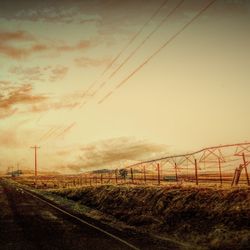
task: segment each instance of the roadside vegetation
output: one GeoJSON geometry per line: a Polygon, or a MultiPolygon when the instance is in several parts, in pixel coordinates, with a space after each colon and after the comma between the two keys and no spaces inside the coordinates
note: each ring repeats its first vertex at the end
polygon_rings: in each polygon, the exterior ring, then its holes
{"type": "Polygon", "coordinates": [[[99,211],[103,213],[114,217],[115,219],[123,222],[139,231],[148,232],[163,238],[165,237],[199,246],[205,249],[250,249],[250,188],[232,189],[208,188],[184,187],[175,186],[169,187],[129,186],[97,186],[95,187],[87,187],[51,190],[49,191],[52,194],[99,211]]]}

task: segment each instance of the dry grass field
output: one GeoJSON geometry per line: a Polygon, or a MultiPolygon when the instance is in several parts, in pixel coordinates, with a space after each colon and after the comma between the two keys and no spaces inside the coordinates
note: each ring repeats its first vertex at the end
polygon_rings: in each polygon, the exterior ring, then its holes
{"type": "Polygon", "coordinates": [[[138,230],[155,234],[161,237],[170,237],[176,240],[206,249],[249,249],[250,239],[250,188],[237,188],[231,189],[223,188],[206,188],[171,186],[167,187],[139,186],[108,186],[103,186],[61,189],[50,190],[51,194],[73,201],[78,204],[83,205],[98,210],[105,214],[113,216],[117,220],[122,221],[138,230]]]}

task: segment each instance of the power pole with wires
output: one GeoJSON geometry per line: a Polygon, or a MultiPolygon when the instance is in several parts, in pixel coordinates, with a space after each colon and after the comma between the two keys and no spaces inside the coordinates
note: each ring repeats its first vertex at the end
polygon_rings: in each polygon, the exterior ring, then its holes
{"type": "Polygon", "coordinates": [[[30,148],[34,149],[34,152],[35,156],[34,154],[35,159],[34,157],[35,169],[35,187],[37,184],[37,149],[41,148],[39,147],[35,145],[36,146],[34,146],[30,148]]]}

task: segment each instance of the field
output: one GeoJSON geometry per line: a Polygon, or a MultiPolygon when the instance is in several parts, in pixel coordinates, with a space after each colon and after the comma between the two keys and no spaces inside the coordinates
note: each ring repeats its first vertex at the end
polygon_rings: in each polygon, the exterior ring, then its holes
{"type": "Polygon", "coordinates": [[[225,145],[207,148],[189,154],[168,156],[163,158],[151,160],[117,168],[106,168],[97,170],[87,171],[74,175],[62,175],[58,174],[50,175],[39,174],[35,178],[32,174],[23,178],[15,177],[27,185],[35,185],[39,188],[64,188],[80,186],[104,185],[117,184],[156,185],[164,185],[168,184],[175,185],[191,185],[195,184],[197,186],[201,185],[206,186],[212,185],[223,186],[250,186],[250,178],[248,174],[248,167],[250,163],[250,143],[225,145]]]}
{"type": "MultiPolygon", "coordinates": [[[[224,173],[223,178],[220,178],[216,173],[204,174],[200,174],[197,179],[192,175],[182,175],[177,177],[172,174],[165,174],[161,173],[159,176],[157,173],[152,172],[148,174],[144,174],[143,172],[134,172],[132,176],[130,174],[124,177],[119,174],[117,170],[113,170],[103,174],[97,173],[89,173],[77,175],[52,175],[48,176],[44,175],[39,176],[36,178],[33,176],[28,176],[14,177],[18,182],[41,189],[54,188],[60,188],[79,187],[88,186],[111,185],[137,185],[162,186],[177,185],[184,186],[188,185],[203,186],[218,186],[231,187],[233,178],[233,173],[224,173]]],[[[240,186],[247,186],[247,181],[246,176],[242,173],[241,180],[237,185],[240,186]]]]}
{"type": "MultiPolygon", "coordinates": [[[[208,187],[192,185],[177,185],[173,183],[170,185],[134,185],[130,184],[122,185],[118,185],[88,185],[64,188],[37,189],[37,191],[42,193],[62,204],[73,203],[77,210],[81,210],[90,217],[93,217],[105,223],[109,223],[121,230],[133,230],[152,234],[160,239],[169,239],[183,243],[183,249],[249,249],[250,239],[250,187],[208,187]]],[[[68,183],[73,183],[68,180],[68,183]]]]}
{"type": "Polygon", "coordinates": [[[204,149],[191,154],[172,156],[113,169],[94,170],[74,175],[59,175],[17,176],[12,179],[31,188],[37,192],[61,204],[67,205],[71,204],[72,208],[98,220],[110,224],[120,230],[132,230],[151,234],[160,239],[171,239],[171,241],[180,242],[184,249],[250,249],[250,182],[248,173],[249,159],[249,144],[245,145],[228,145],[204,149]]]}

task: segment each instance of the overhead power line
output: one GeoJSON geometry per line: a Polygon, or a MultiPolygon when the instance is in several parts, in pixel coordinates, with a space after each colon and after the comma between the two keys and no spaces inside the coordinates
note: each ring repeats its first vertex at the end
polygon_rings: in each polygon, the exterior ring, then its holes
{"type": "MultiPolygon", "coordinates": [[[[143,25],[135,34],[129,41],[116,56],[110,63],[99,77],[102,77],[112,66],[118,59],[127,49],[136,39],[143,31],[148,25],[159,13],[163,7],[167,4],[168,0],[163,0],[160,5],[153,13],[150,17],[143,25]]],[[[92,88],[98,83],[98,79],[96,79],[87,89],[82,95],[81,98],[82,100],[79,105],[76,106],[79,108],[81,108],[89,101],[84,99],[86,98],[84,97],[88,96],[89,93],[92,88]]],[[[41,139],[39,140],[45,140],[50,138],[57,132],[58,128],[52,128],[39,138],[41,139]]],[[[92,96],[93,96],[99,91],[99,87],[102,86],[103,87],[105,83],[102,83],[98,88],[93,94],[92,96]]],[[[64,128],[67,129],[67,128],[68,127],[64,128]]]]}
{"type": "Polygon", "coordinates": [[[46,138],[54,129],[53,127],[51,128],[39,138],[39,142],[40,141],[46,138]]]}
{"type": "Polygon", "coordinates": [[[139,30],[129,41],[122,49],[117,55],[111,62],[104,71],[101,75],[102,76],[111,68],[114,63],[128,48],[136,39],[143,31],[154,18],[154,17],[158,15],[158,14],[161,10],[167,3],[170,0],[164,0],[161,4],[152,15],[144,24],[139,30]]]}
{"type": "MultiPolygon", "coordinates": [[[[150,17],[143,25],[135,34],[136,35],[132,36],[128,43],[123,47],[120,51],[113,59],[108,65],[99,77],[103,77],[104,75],[113,65],[120,57],[129,47],[141,34],[148,25],[160,12],[162,8],[166,5],[169,0],[164,0],[160,5],[150,17]]],[[[98,79],[94,81],[83,95],[82,98],[84,98],[94,86],[98,83],[98,79]]],[[[102,82],[101,82],[95,91],[94,90],[93,97],[106,83],[106,81],[102,82]]],[[[82,102],[79,107],[80,108],[88,102],[86,101],[84,102],[82,102]]]]}
{"type": "Polygon", "coordinates": [[[119,66],[119,67],[112,72],[108,78],[109,81],[127,62],[137,53],[137,52],[154,34],[158,31],[171,15],[173,15],[179,7],[183,4],[184,0],[181,0],[174,8],[172,11],[170,11],[168,15],[153,29],[139,45],[133,50],[119,66]]]}
{"type": "Polygon", "coordinates": [[[64,135],[76,125],[76,122],[74,122],[72,123],[63,130],[60,134],[56,135],[56,137],[54,138],[58,138],[64,135]]]}
{"type": "MultiPolygon", "coordinates": [[[[191,20],[187,23],[176,33],[170,38],[160,47],[149,57],[134,70],[124,79],[118,84],[112,92],[113,94],[114,92],[114,90],[119,88],[123,85],[134,75],[141,69],[157,55],[158,55],[161,50],[163,49],[173,41],[174,41],[176,37],[177,37],[186,29],[198,18],[213,4],[217,1],[216,0],[212,0],[199,11],[191,20]]],[[[107,98],[111,96],[111,94],[108,94],[108,97],[107,95],[102,99],[97,103],[100,104],[104,102],[107,98]]]]}

